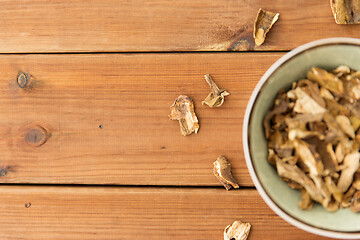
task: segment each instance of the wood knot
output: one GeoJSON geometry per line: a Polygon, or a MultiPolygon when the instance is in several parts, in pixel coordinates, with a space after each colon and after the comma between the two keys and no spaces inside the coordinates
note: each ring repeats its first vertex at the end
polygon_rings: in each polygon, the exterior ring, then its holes
{"type": "Polygon", "coordinates": [[[26,133],[24,137],[26,142],[32,145],[36,146],[40,146],[44,144],[47,140],[49,135],[47,131],[47,130],[40,126],[36,125],[37,126],[33,126],[30,130],[29,129],[26,133]]]}
{"type": "Polygon", "coordinates": [[[7,174],[7,170],[4,168],[0,168],[0,177],[2,177],[6,175],[7,174]]]}
{"type": "Polygon", "coordinates": [[[4,177],[10,173],[11,172],[15,172],[14,166],[5,165],[1,165],[3,166],[0,166],[0,177],[4,177]]]}
{"type": "Polygon", "coordinates": [[[30,86],[30,75],[26,73],[22,72],[20,72],[17,77],[17,84],[18,84],[20,88],[26,88],[30,86]]]}

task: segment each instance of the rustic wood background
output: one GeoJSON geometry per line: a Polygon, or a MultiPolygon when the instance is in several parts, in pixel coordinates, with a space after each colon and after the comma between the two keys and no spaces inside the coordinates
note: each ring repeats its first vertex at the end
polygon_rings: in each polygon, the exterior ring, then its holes
{"type": "Polygon", "coordinates": [[[329,37],[360,37],[360,25],[345,26],[335,24],[328,1],[292,0],[260,1],[226,0],[173,1],[157,0],[148,1],[82,0],[67,1],[61,0],[3,0],[0,9],[0,141],[0,239],[170,239],[223,239],[223,229],[235,220],[249,221],[253,226],[249,239],[326,239],[302,231],[286,223],[268,208],[254,188],[245,164],[242,147],[242,124],[245,108],[251,92],[266,69],[286,52],[309,41],[329,37]],[[186,137],[180,136],[178,124],[168,119],[169,107],[179,94],[186,94],[193,98],[200,123],[199,134],[186,137]],[[256,48],[252,37],[253,23],[259,7],[280,13],[280,18],[269,34],[264,45],[256,48]],[[221,154],[227,155],[232,165],[234,175],[241,185],[240,189],[227,192],[212,174],[212,162],[221,154]],[[210,91],[202,75],[210,73],[219,86],[228,89],[231,94],[220,109],[211,109],[200,104],[210,91]],[[18,87],[17,78],[22,72],[29,80],[24,88],[18,87]]]}

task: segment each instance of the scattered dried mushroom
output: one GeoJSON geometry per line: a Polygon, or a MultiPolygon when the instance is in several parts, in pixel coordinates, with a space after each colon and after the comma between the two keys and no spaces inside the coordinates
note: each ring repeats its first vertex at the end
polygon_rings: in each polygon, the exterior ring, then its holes
{"type": "Polygon", "coordinates": [[[268,162],[276,167],[279,176],[288,183],[291,188],[301,190],[301,201],[298,206],[304,210],[311,209],[314,201],[320,203],[329,211],[336,211],[340,208],[350,207],[353,212],[360,212],[360,128],[360,73],[353,70],[346,66],[340,66],[329,72],[320,68],[314,67],[307,73],[307,78],[294,83],[289,91],[280,90],[275,100],[273,108],[264,119],[265,136],[268,140],[268,162]]]}
{"type": "Polygon", "coordinates": [[[250,230],[251,226],[250,223],[243,223],[240,221],[236,221],[231,225],[229,225],[225,228],[224,233],[224,240],[246,240],[248,237],[250,230]]]}
{"type": "Polygon", "coordinates": [[[360,1],[358,0],[330,0],[331,7],[335,20],[337,24],[353,24],[360,23],[360,1]]]}
{"type": "Polygon", "coordinates": [[[225,90],[227,89],[219,89],[218,87],[212,79],[210,75],[206,73],[205,78],[206,82],[209,84],[211,91],[209,94],[202,103],[203,105],[205,104],[209,106],[210,107],[219,107],[223,104],[225,96],[227,96],[231,94],[225,90]]]}
{"type": "Polygon", "coordinates": [[[217,177],[219,181],[223,184],[226,189],[227,190],[231,189],[231,187],[238,188],[239,188],[239,186],[237,182],[233,177],[231,171],[231,166],[227,159],[223,156],[219,156],[215,162],[213,163],[214,167],[213,171],[215,176],[217,177]]]}
{"type": "Polygon", "coordinates": [[[256,45],[258,46],[262,45],[265,40],[267,34],[273,25],[278,19],[279,15],[279,13],[275,13],[263,10],[260,8],[255,21],[254,27],[254,31],[253,35],[255,40],[256,45]]]}
{"type": "Polygon", "coordinates": [[[185,136],[189,135],[194,132],[197,133],[199,128],[199,125],[198,120],[194,111],[194,105],[193,100],[189,97],[184,95],[181,95],[175,100],[174,104],[170,107],[171,113],[169,116],[171,120],[178,120],[180,125],[180,131],[183,136],[185,136]]]}

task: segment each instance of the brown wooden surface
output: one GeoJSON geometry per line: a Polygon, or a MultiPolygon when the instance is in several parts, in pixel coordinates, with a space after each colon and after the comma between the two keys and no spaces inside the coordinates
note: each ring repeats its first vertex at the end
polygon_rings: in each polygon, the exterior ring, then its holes
{"type": "Polygon", "coordinates": [[[70,1],[58,0],[2,0],[0,11],[0,197],[0,240],[15,239],[102,239],[223,239],[223,229],[235,220],[248,221],[253,225],[249,239],[326,239],[302,231],[288,224],[270,210],[254,188],[245,164],[242,148],[242,124],[245,108],[252,90],[268,67],[285,53],[263,51],[287,51],[309,41],[329,37],[360,37],[360,25],[345,26],[335,24],[328,1],[294,0],[261,1],[227,0],[172,1],[158,0],[119,1],[113,0],[70,1]],[[199,134],[186,137],[180,136],[178,123],[168,119],[169,107],[180,93],[193,98],[200,123],[199,134]],[[279,12],[280,16],[261,47],[255,47],[252,35],[254,20],[259,8],[279,12]],[[212,172],[212,163],[221,154],[227,155],[231,163],[234,175],[241,185],[241,189],[228,191],[222,188],[212,172]],[[203,77],[206,73],[211,74],[218,86],[231,92],[220,109],[211,109],[200,104],[210,91],[203,77]],[[17,83],[17,75],[24,73],[21,83],[27,76],[32,82],[22,89],[17,83]],[[215,51],[249,51],[258,52],[240,53],[215,53],[215,51]],[[41,182],[41,186],[27,185],[41,182]]]}
{"type": "Polygon", "coordinates": [[[226,155],[232,164],[234,175],[242,186],[253,186],[244,159],[242,147],[242,121],[246,105],[253,88],[267,68],[283,54],[272,53],[216,53],[212,54],[149,54],[45,55],[11,56],[5,55],[0,57],[0,99],[1,103],[0,127],[3,134],[0,139],[0,166],[7,170],[7,175],[0,177],[0,183],[61,183],[143,185],[189,185],[198,186],[221,185],[212,173],[213,163],[219,155],[226,155]],[[169,120],[170,106],[179,94],[186,94],[193,98],[200,125],[199,133],[186,137],[180,135],[179,122],[169,120]],[[210,91],[203,74],[210,73],[219,86],[228,89],[231,94],[221,108],[213,109],[200,104],[210,91]],[[26,139],[26,134],[39,126],[45,128],[50,136],[44,144],[39,146],[26,139]],[[20,88],[15,81],[20,70],[30,74],[33,79],[30,88],[20,88]]]}
{"type": "Polygon", "coordinates": [[[333,18],[328,0],[317,1],[307,0],[277,0],[271,1],[255,0],[249,1],[231,0],[223,1],[217,0],[179,1],[157,0],[121,1],[111,0],[93,0],[89,1],[77,0],[72,1],[54,0],[9,0],[1,1],[0,16],[0,52],[79,52],[158,51],[249,50],[290,50],[301,44],[317,39],[329,37],[360,37],[360,25],[346,26],[337,25],[333,18]],[[254,47],[254,41],[252,35],[254,21],[259,8],[280,12],[280,18],[269,34],[264,45],[260,47],[254,47]]]}
{"type": "Polygon", "coordinates": [[[324,239],[297,229],[281,219],[268,208],[255,190],[240,190],[227,192],[223,189],[153,188],[114,188],[92,187],[30,187],[24,188],[11,186],[7,187],[1,186],[0,190],[1,194],[0,203],[0,239],[65,239],[77,239],[81,240],[94,239],[145,239],[149,240],[168,239],[178,240],[193,239],[216,240],[223,239],[223,229],[236,220],[249,221],[252,225],[249,240],[258,239],[266,240],[281,239],[295,240],[300,239],[324,239]]]}

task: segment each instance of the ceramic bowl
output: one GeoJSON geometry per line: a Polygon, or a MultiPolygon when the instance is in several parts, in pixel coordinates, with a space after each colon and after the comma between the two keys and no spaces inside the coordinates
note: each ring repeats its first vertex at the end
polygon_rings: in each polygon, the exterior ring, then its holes
{"type": "Polygon", "coordinates": [[[265,138],[263,126],[263,119],[273,104],[275,97],[280,89],[289,89],[292,83],[305,77],[312,66],[320,67],[328,70],[333,69],[340,65],[346,65],[355,70],[360,70],[360,39],[346,38],[327,38],[308,43],[297,48],[284,55],[269,68],[260,80],[253,92],[249,101],[244,118],[243,133],[243,144],[245,157],[249,172],[256,187],[263,199],[272,210],[286,221],[299,228],[309,232],[327,237],[349,239],[360,239],[360,213],[354,213],[347,209],[341,209],[336,212],[328,212],[319,204],[315,204],[311,210],[305,211],[301,210],[298,206],[300,199],[300,191],[291,189],[277,174],[276,169],[267,162],[267,141],[265,138]]]}

